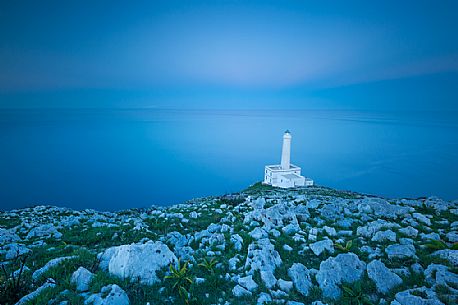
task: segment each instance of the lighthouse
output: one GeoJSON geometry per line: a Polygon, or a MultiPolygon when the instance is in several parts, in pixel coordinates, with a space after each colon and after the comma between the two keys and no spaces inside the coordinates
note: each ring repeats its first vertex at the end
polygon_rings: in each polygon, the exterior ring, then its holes
{"type": "Polygon", "coordinates": [[[286,188],[309,186],[313,186],[313,180],[305,177],[301,175],[301,168],[291,163],[291,144],[292,136],[290,131],[286,130],[283,136],[282,152],[281,156],[281,160],[280,164],[276,165],[269,165],[265,166],[264,179],[263,183],[277,187],[286,188]]]}
{"type": "Polygon", "coordinates": [[[291,138],[292,138],[290,133],[289,130],[286,130],[283,136],[282,156],[281,157],[281,166],[283,170],[289,170],[290,166],[290,162],[291,142],[291,138]]]}

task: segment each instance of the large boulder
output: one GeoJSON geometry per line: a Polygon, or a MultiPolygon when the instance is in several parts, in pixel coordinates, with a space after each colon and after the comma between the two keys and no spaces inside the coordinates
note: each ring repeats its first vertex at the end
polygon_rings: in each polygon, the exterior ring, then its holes
{"type": "Polygon", "coordinates": [[[367,271],[369,278],[375,282],[376,286],[378,292],[385,294],[387,294],[390,290],[399,285],[402,284],[402,279],[398,275],[394,273],[386,267],[384,263],[379,260],[374,260],[367,265],[367,271]]]}
{"type": "Polygon", "coordinates": [[[84,303],[86,305],[130,305],[129,299],[126,293],[122,288],[115,284],[111,285],[108,285],[102,288],[100,293],[93,294],[86,299],[84,303]]]}
{"type": "Polygon", "coordinates": [[[361,279],[366,268],[366,264],[360,260],[356,254],[352,253],[348,253],[344,254],[340,254],[335,257],[331,257],[326,260],[321,262],[319,271],[316,276],[317,281],[322,291],[324,297],[332,299],[338,299],[341,295],[341,289],[338,287],[343,283],[352,283],[361,279]]]}
{"type": "Polygon", "coordinates": [[[173,263],[177,262],[177,258],[169,248],[164,243],[157,241],[159,242],[150,242],[143,244],[137,244],[125,245],[109,248],[104,252],[99,254],[100,263],[100,267],[107,270],[112,274],[122,278],[128,278],[134,280],[139,279],[141,283],[150,285],[160,281],[156,274],[157,271],[173,263]]]}
{"type": "Polygon", "coordinates": [[[313,285],[310,276],[310,271],[302,264],[298,263],[294,263],[288,270],[288,274],[292,280],[298,292],[305,296],[308,296],[310,290],[313,285]]]}

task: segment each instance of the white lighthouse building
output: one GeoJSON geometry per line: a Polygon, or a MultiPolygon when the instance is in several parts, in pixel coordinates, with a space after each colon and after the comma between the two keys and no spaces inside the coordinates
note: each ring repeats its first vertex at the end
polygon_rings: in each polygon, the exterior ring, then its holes
{"type": "Polygon", "coordinates": [[[290,163],[291,141],[291,133],[287,130],[283,136],[283,142],[282,151],[281,164],[277,165],[269,165],[265,166],[264,180],[263,183],[271,185],[276,187],[287,188],[303,186],[312,186],[314,181],[301,175],[301,168],[297,166],[290,163]]]}

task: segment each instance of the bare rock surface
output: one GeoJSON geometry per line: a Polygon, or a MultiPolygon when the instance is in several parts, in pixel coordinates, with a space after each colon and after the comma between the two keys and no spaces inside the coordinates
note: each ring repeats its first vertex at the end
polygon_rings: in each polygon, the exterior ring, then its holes
{"type": "Polygon", "coordinates": [[[388,199],[318,186],[289,189],[279,189],[257,184],[246,190],[233,194],[192,199],[184,203],[170,206],[156,206],[109,212],[87,209],[79,211],[60,207],[40,206],[0,212],[0,264],[1,268],[0,303],[67,305],[72,304],[127,305],[199,303],[203,305],[254,304],[320,305],[346,304],[351,297],[377,304],[406,305],[458,304],[458,251],[455,244],[458,239],[458,201],[447,201],[436,197],[388,199]],[[2,293],[15,277],[23,285],[14,300],[5,302],[2,293]]]}

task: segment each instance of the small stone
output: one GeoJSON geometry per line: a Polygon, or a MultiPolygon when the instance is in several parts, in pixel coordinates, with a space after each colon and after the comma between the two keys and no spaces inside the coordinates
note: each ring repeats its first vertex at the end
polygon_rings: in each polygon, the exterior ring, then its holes
{"type": "Polygon", "coordinates": [[[249,276],[239,278],[238,280],[238,284],[250,291],[252,291],[256,290],[258,286],[254,280],[253,281],[252,275],[247,275],[249,276]]]}
{"type": "Polygon", "coordinates": [[[431,226],[431,220],[427,217],[424,215],[420,213],[414,213],[412,214],[413,218],[422,223],[428,226],[431,226]]]}
{"type": "Polygon", "coordinates": [[[94,275],[90,271],[83,267],[80,267],[72,274],[71,279],[71,283],[75,285],[76,285],[76,290],[80,292],[84,292],[89,290],[89,285],[94,275]]]}
{"type": "Polygon", "coordinates": [[[379,231],[375,233],[371,240],[371,241],[375,242],[379,242],[390,241],[395,242],[396,240],[396,233],[391,230],[388,230],[384,231],[379,231]]]}
{"type": "Polygon", "coordinates": [[[252,293],[246,289],[239,285],[237,285],[233,288],[232,292],[235,297],[252,296],[252,293]]]}
{"type": "Polygon", "coordinates": [[[387,254],[389,259],[395,258],[399,258],[403,259],[407,258],[416,257],[415,252],[416,254],[415,247],[412,245],[404,245],[397,244],[393,245],[389,245],[385,250],[386,254],[387,254]]]}
{"type": "Polygon", "coordinates": [[[289,301],[285,304],[288,305],[305,305],[304,303],[295,301],[289,301]]]}
{"type": "Polygon", "coordinates": [[[300,227],[296,224],[292,224],[292,223],[282,228],[282,230],[285,234],[290,235],[294,234],[300,231],[300,227]]]}
{"type": "Polygon", "coordinates": [[[294,249],[292,247],[286,244],[284,246],[283,244],[283,249],[286,251],[291,251],[294,249]]]}
{"type": "Polygon", "coordinates": [[[249,234],[252,238],[257,240],[259,239],[268,237],[268,236],[267,232],[260,228],[261,227],[256,227],[254,230],[249,233],[249,234]]]}
{"type": "Polygon", "coordinates": [[[259,296],[257,300],[257,305],[266,305],[264,304],[268,303],[272,302],[272,297],[268,294],[264,292],[262,292],[259,296]]]}
{"type": "Polygon", "coordinates": [[[85,300],[85,304],[102,305],[128,305],[130,304],[128,296],[122,288],[115,284],[111,285],[108,285],[102,288],[100,293],[94,294],[85,300]]]}
{"type": "Polygon", "coordinates": [[[408,227],[400,229],[399,232],[409,237],[416,238],[418,234],[418,230],[410,226],[408,226],[408,227]]]}
{"type": "Polygon", "coordinates": [[[328,235],[332,237],[336,236],[337,234],[336,230],[334,229],[336,228],[325,226],[323,228],[328,235]]]}
{"type": "Polygon", "coordinates": [[[269,289],[274,287],[277,281],[273,273],[274,272],[262,270],[260,272],[261,279],[264,283],[267,288],[269,288],[269,289]]]}
{"type": "Polygon", "coordinates": [[[292,281],[288,281],[281,279],[280,278],[277,282],[278,287],[282,290],[286,292],[289,292],[293,287],[293,283],[292,281]]]}
{"type": "Polygon", "coordinates": [[[314,254],[318,256],[326,250],[327,251],[332,254],[333,252],[334,254],[334,245],[332,241],[328,239],[326,239],[314,243],[310,245],[310,248],[314,254]]]}

